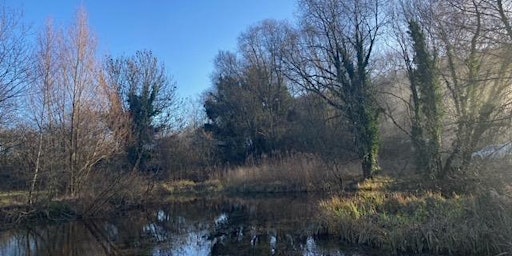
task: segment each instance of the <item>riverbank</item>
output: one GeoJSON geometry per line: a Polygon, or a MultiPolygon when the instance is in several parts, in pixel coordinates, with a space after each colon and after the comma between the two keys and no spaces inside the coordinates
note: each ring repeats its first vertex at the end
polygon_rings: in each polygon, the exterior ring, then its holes
{"type": "Polygon", "coordinates": [[[512,202],[510,196],[499,194],[496,190],[480,191],[476,193],[460,194],[447,194],[422,187],[418,184],[429,183],[419,177],[414,177],[407,180],[381,176],[374,179],[360,183],[358,191],[353,196],[339,195],[320,202],[327,234],[339,237],[343,242],[354,245],[367,246],[381,250],[391,254],[401,254],[405,253],[447,255],[504,255],[512,252],[512,202]],[[414,183],[419,185],[414,189],[414,183]]]}
{"type": "Polygon", "coordinates": [[[77,219],[102,218],[160,204],[174,202],[186,202],[200,198],[215,198],[241,195],[252,198],[262,195],[301,193],[321,195],[319,210],[314,221],[319,227],[314,235],[337,240],[342,244],[372,248],[391,254],[400,254],[495,255],[512,252],[512,186],[512,178],[505,169],[494,166],[488,173],[479,172],[481,176],[469,175],[459,179],[431,180],[420,175],[409,174],[382,175],[362,182],[358,175],[345,171],[343,176],[336,176],[332,170],[314,161],[294,159],[289,162],[279,161],[228,170],[205,181],[177,180],[150,182],[134,179],[139,186],[128,183],[123,187],[123,193],[112,194],[108,200],[95,201],[91,199],[79,201],[68,198],[57,198],[44,204],[27,205],[27,192],[16,192],[0,194],[0,213],[4,229],[21,224],[33,223],[64,222],[77,219]],[[91,209],[102,209],[93,215],[83,215],[91,209]]]}

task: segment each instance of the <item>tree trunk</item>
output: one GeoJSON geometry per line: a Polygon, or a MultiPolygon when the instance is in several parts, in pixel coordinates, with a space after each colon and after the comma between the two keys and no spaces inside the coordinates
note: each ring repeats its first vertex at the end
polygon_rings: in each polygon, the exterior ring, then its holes
{"type": "Polygon", "coordinates": [[[33,204],[33,193],[35,190],[35,186],[37,182],[39,173],[40,166],[40,162],[42,150],[43,139],[43,135],[42,130],[39,135],[39,139],[38,143],[39,143],[38,147],[38,151],[37,153],[35,167],[33,177],[32,179],[28,197],[28,204],[31,205],[33,204]]]}
{"type": "Polygon", "coordinates": [[[372,150],[371,149],[369,153],[362,158],[362,165],[363,177],[364,179],[368,179],[372,178],[375,173],[376,172],[380,170],[380,167],[378,161],[378,152],[372,150]]]}
{"type": "Polygon", "coordinates": [[[356,142],[358,145],[360,158],[362,163],[362,170],[364,179],[372,178],[376,171],[380,170],[378,158],[379,152],[379,144],[380,140],[379,135],[378,114],[374,107],[363,105],[359,107],[359,113],[355,120],[354,132],[356,133],[356,142]]]}

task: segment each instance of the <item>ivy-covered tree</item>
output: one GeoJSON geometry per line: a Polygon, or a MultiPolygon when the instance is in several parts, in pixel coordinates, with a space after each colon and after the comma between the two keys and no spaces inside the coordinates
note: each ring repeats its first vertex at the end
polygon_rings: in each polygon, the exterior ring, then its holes
{"type": "Polygon", "coordinates": [[[371,63],[377,40],[384,25],[381,8],[381,1],[377,0],[368,1],[358,0],[299,0],[300,10],[300,27],[295,34],[290,36],[286,57],[287,66],[290,71],[290,79],[302,88],[320,96],[344,115],[344,120],[348,120],[352,134],[355,148],[361,162],[363,177],[369,178],[380,169],[378,158],[379,152],[379,128],[378,119],[379,109],[374,98],[373,86],[371,74],[371,63]]]}
{"type": "Polygon", "coordinates": [[[442,170],[441,155],[441,134],[442,128],[441,117],[441,96],[439,83],[440,79],[434,57],[427,47],[425,36],[419,24],[413,20],[409,20],[409,34],[412,41],[414,57],[412,62],[406,61],[411,90],[413,113],[411,132],[413,144],[415,148],[416,160],[417,167],[422,170],[425,170],[434,177],[439,176],[442,170]]]}
{"type": "Polygon", "coordinates": [[[166,73],[164,65],[155,57],[151,51],[138,51],[135,55],[128,58],[120,58],[116,60],[111,59],[107,61],[106,68],[110,82],[121,97],[125,101],[123,105],[124,111],[128,114],[131,121],[131,132],[126,145],[128,159],[133,169],[137,169],[144,170],[148,168],[147,164],[151,158],[155,144],[155,137],[158,132],[161,132],[170,126],[169,122],[173,113],[172,108],[176,102],[175,91],[176,88],[166,73]]]}
{"type": "Polygon", "coordinates": [[[472,154],[480,148],[495,143],[503,143],[509,140],[505,138],[510,122],[510,80],[511,60],[509,24],[510,11],[499,1],[470,1],[463,0],[454,2],[440,1],[420,1],[405,3],[399,6],[401,14],[396,25],[398,39],[406,65],[406,72],[409,77],[411,100],[408,107],[412,110],[411,134],[416,153],[417,167],[426,171],[434,178],[454,177],[460,175],[465,175],[472,161],[472,154]],[[405,27],[407,27],[409,37],[406,38],[405,27]]]}

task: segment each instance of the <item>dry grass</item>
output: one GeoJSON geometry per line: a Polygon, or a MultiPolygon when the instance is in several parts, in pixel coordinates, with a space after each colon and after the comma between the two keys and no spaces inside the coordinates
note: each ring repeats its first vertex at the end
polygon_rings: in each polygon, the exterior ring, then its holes
{"type": "Polygon", "coordinates": [[[262,163],[255,165],[239,167],[228,170],[217,178],[224,184],[226,190],[233,192],[264,192],[268,193],[285,192],[304,192],[340,190],[342,183],[346,183],[347,177],[351,177],[353,173],[352,168],[357,169],[351,165],[347,165],[341,168],[337,165],[329,165],[315,156],[310,154],[295,154],[295,155],[262,161],[262,163]]]}
{"type": "Polygon", "coordinates": [[[202,182],[196,182],[189,180],[180,180],[167,182],[159,184],[159,188],[157,193],[162,196],[165,196],[171,194],[177,194],[181,195],[192,194],[198,195],[208,193],[212,193],[221,192],[223,188],[221,182],[215,179],[211,179],[213,180],[209,180],[202,182]]]}
{"type": "Polygon", "coordinates": [[[0,195],[0,208],[2,207],[15,206],[19,206],[26,205],[26,204],[28,200],[28,192],[26,191],[9,191],[5,192],[1,192],[0,195]]]}
{"type": "Polygon", "coordinates": [[[364,189],[357,192],[353,197],[334,197],[321,203],[327,227],[329,233],[338,235],[348,243],[372,246],[393,254],[408,253],[419,253],[461,255],[494,255],[512,252],[512,198],[490,191],[476,195],[456,195],[446,196],[439,192],[424,191],[420,193],[394,191],[390,189],[395,183],[389,178],[378,178],[374,181],[368,181],[359,186],[364,189]]]}

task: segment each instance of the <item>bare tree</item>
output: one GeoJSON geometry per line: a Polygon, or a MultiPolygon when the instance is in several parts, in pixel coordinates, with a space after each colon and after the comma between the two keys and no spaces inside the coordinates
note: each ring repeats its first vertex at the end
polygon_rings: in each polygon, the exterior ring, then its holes
{"type": "Polygon", "coordinates": [[[6,122],[6,118],[11,115],[14,109],[12,108],[16,103],[15,98],[21,95],[28,83],[31,65],[30,58],[30,50],[28,38],[29,34],[29,30],[22,22],[22,12],[8,8],[2,5],[0,8],[0,123],[6,122]]]}
{"type": "Polygon", "coordinates": [[[82,186],[95,166],[101,161],[106,159],[119,149],[118,145],[115,141],[106,118],[110,97],[100,85],[99,78],[100,72],[96,58],[96,42],[94,36],[89,29],[85,9],[80,9],[77,15],[76,23],[67,32],[68,37],[63,41],[59,78],[58,82],[62,93],[60,101],[62,101],[60,114],[64,123],[61,124],[63,128],[67,155],[66,165],[69,176],[69,193],[73,196],[79,195],[82,186]]]}
{"type": "Polygon", "coordinates": [[[442,53],[444,60],[440,65],[444,71],[441,75],[451,100],[452,112],[450,113],[454,118],[455,137],[452,143],[451,152],[447,158],[444,169],[445,174],[466,169],[471,159],[471,155],[480,143],[484,134],[497,128],[507,126],[510,113],[509,108],[510,102],[510,78],[509,74],[511,70],[510,52],[507,47],[500,42],[500,38],[497,38],[493,28],[494,24],[485,18],[485,7],[482,1],[471,1],[461,0],[450,3],[441,3],[437,6],[432,6],[437,10],[444,10],[436,12],[436,35],[439,39],[439,49],[442,53]]]}
{"type": "Polygon", "coordinates": [[[80,9],[77,14],[76,23],[64,32],[56,30],[50,25],[40,37],[37,51],[35,55],[36,65],[35,82],[31,92],[32,111],[39,136],[38,141],[38,147],[36,151],[34,172],[31,184],[32,192],[42,170],[50,176],[50,185],[54,184],[59,193],[65,192],[72,197],[79,197],[91,174],[102,160],[106,160],[121,149],[118,136],[119,130],[108,110],[115,107],[116,100],[111,91],[103,85],[104,80],[96,59],[96,42],[88,26],[86,14],[84,9],[80,9]]]}
{"type": "MultiPolygon", "coordinates": [[[[52,107],[52,97],[55,93],[56,80],[58,71],[57,66],[59,62],[58,57],[57,47],[62,35],[54,30],[52,21],[48,21],[45,31],[39,36],[37,50],[34,57],[36,61],[34,76],[34,83],[30,91],[30,107],[37,129],[38,134],[37,149],[35,159],[33,176],[31,182],[29,194],[29,204],[32,204],[32,196],[39,178],[41,170],[46,168],[48,173],[51,173],[51,166],[44,166],[45,163],[44,158],[49,159],[55,159],[56,155],[50,153],[49,149],[56,149],[51,146],[52,142],[52,135],[55,125],[52,107]]],[[[53,191],[54,189],[49,188],[49,191],[53,191]]]]}
{"type": "Polygon", "coordinates": [[[283,50],[282,48],[286,42],[286,33],[289,28],[289,24],[283,21],[269,20],[265,20],[251,27],[239,37],[240,71],[244,77],[243,79],[246,83],[246,88],[255,99],[255,105],[252,106],[254,110],[253,134],[252,138],[259,138],[261,144],[254,147],[261,147],[255,150],[261,153],[270,154],[286,147],[282,140],[288,124],[286,117],[290,108],[291,102],[291,95],[288,86],[288,82],[284,73],[284,62],[282,56],[283,50]]]}
{"type": "Polygon", "coordinates": [[[376,47],[378,37],[384,24],[380,7],[380,1],[376,0],[304,0],[300,1],[301,11],[300,30],[296,36],[291,36],[290,41],[295,41],[289,49],[286,57],[292,80],[303,88],[319,95],[335,108],[341,110],[345,118],[349,121],[357,151],[362,163],[363,176],[368,179],[376,171],[380,169],[378,161],[379,144],[378,115],[379,111],[373,98],[373,86],[371,74],[371,67],[372,55],[376,47]]]}

